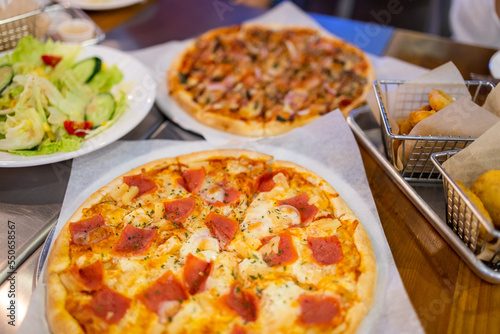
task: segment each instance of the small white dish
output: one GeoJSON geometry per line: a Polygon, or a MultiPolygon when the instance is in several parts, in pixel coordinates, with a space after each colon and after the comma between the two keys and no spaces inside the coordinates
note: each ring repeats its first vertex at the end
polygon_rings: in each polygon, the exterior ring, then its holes
{"type": "Polygon", "coordinates": [[[497,79],[500,79],[500,50],[499,50],[490,58],[489,65],[489,69],[492,76],[497,79]]]}
{"type": "Polygon", "coordinates": [[[95,31],[95,27],[94,23],[88,20],[82,19],[70,19],[72,20],[67,20],[59,24],[57,31],[58,34],[64,42],[73,43],[78,43],[83,42],[90,39],[94,37],[95,31]]]}
{"type": "Polygon", "coordinates": [[[50,28],[49,26],[48,34],[52,34],[57,33],[57,30],[62,23],[71,20],[72,18],[70,14],[66,12],[62,11],[57,11],[53,12],[47,12],[48,15],[51,21],[50,28]]]}

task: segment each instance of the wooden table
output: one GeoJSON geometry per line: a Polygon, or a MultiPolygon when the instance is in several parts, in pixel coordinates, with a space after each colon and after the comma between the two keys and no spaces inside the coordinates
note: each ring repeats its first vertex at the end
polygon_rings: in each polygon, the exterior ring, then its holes
{"type": "MultiPolygon", "coordinates": [[[[367,151],[360,147],[368,179],[384,230],[400,274],[411,301],[427,333],[500,333],[500,285],[491,285],[481,280],[470,270],[391,180],[367,151]]],[[[245,19],[261,14],[264,10],[231,5],[225,8],[225,16],[214,13],[214,5],[219,1],[184,1],[150,0],[145,3],[111,11],[87,12],[93,20],[125,49],[139,48],[166,41],[191,37],[213,27],[237,23],[245,19]],[[171,20],[170,28],[158,33],[156,20],[171,20]]],[[[469,78],[470,73],[488,74],[487,64],[494,50],[455,43],[447,39],[414,32],[396,29],[385,54],[431,69],[452,59],[465,77],[469,78]]]]}
{"type": "MultiPolygon", "coordinates": [[[[424,328],[427,333],[500,333],[500,285],[492,285],[483,281],[474,274],[391,180],[367,151],[360,146],[367,176],[386,236],[405,287],[424,328]]],[[[106,31],[121,24],[126,19],[138,14],[126,28],[119,28],[107,35],[116,38],[128,32],[143,36],[139,46],[148,46],[150,42],[147,31],[140,30],[147,26],[139,22],[148,14],[148,10],[162,10],[172,12],[175,16],[165,13],[165,20],[175,18],[171,26],[180,28],[165,30],[164,40],[188,38],[215,26],[232,24],[239,19],[238,15],[228,15],[225,20],[214,19],[214,13],[209,14],[214,2],[198,3],[196,7],[192,7],[193,1],[175,2],[171,1],[151,0],[147,3],[107,13],[90,13],[91,17],[106,31]],[[205,14],[200,16],[199,20],[187,26],[183,21],[197,16],[192,11],[205,14]]],[[[451,60],[455,63],[465,78],[470,79],[470,73],[489,75],[487,63],[495,50],[456,43],[448,39],[410,31],[395,29],[392,39],[387,48],[385,54],[427,68],[433,68],[451,60]]],[[[231,11],[241,11],[243,17],[247,18],[261,14],[261,10],[234,6],[231,11]]],[[[155,29],[154,21],[148,27],[155,29]]]]}

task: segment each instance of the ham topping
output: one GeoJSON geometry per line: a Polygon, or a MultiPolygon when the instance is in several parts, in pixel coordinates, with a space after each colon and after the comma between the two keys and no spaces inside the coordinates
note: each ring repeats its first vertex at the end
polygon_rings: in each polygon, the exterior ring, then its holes
{"type": "Polygon", "coordinates": [[[300,215],[301,219],[301,225],[303,226],[307,224],[313,220],[319,210],[316,206],[308,204],[309,196],[304,192],[292,198],[278,201],[278,205],[288,205],[296,208],[300,215]]]}
{"type": "Polygon", "coordinates": [[[300,321],[304,324],[308,325],[319,324],[325,324],[331,321],[340,314],[340,306],[339,302],[337,298],[331,296],[313,295],[301,295],[299,298],[299,302],[301,310],[300,317],[300,321]]]}
{"type": "Polygon", "coordinates": [[[145,193],[151,192],[157,189],[157,186],[155,182],[146,176],[142,174],[137,174],[139,175],[125,176],[123,178],[123,182],[125,183],[130,187],[134,186],[138,187],[139,191],[138,194],[134,197],[138,197],[145,193]]]}
{"type": "Polygon", "coordinates": [[[156,229],[147,229],[137,228],[128,223],[124,229],[119,239],[117,244],[113,247],[113,251],[118,254],[123,255],[138,255],[145,252],[152,242],[154,238],[156,233],[156,229]]]}
{"type": "Polygon", "coordinates": [[[286,172],[282,171],[277,171],[275,172],[267,172],[259,176],[257,180],[256,185],[257,192],[268,192],[272,190],[276,184],[273,179],[275,175],[281,173],[286,175],[286,172]]]}
{"type": "Polygon", "coordinates": [[[105,286],[95,294],[90,302],[89,306],[92,313],[96,316],[102,319],[109,324],[114,324],[119,322],[125,314],[130,305],[131,300],[125,296],[105,286]]]}
{"type": "Polygon", "coordinates": [[[205,261],[195,256],[190,253],[187,257],[183,273],[183,279],[188,289],[189,293],[193,295],[200,291],[204,290],[205,283],[210,273],[211,269],[211,263],[205,261]]]}
{"type": "Polygon", "coordinates": [[[293,263],[298,259],[298,255],[293,243],[292,237],[289,231],[285,231],[276,236],[269,236],[261,240],[263,245],[260,251],[263,255],[264,261],[270,266],[281,266],[293,263]]]}
{"type": "Polygon", "coordinates": [[[143,304],[160,317],[164,317],[166,314],[167,318],[176,314],[171,311],[177,311],[179,307],[173,307],[176,305],[180,306],[180,302],[188,298],[188,296],[179,280],[174,275],[171,271],[168,271],[164,274],[144,291],[137,295],[137,297],[143,304]],[[176,302],[174,303],[168,303],[170,302],[176,302]],[[166,305],[170,307],[165,307],[166,305]]]}
{"type": "Polygon", "coordinates": [[[163,203],[165,208],[164,217],[165,219],[175,223],[180,222],[189,216],[193,211],[195,207],[195,201],[194,197],[179,199],[163,203]]]}
{"type": "Polygon", "coordinates": [[[331,236],[327,237],[308,237],[307,239],[308,245],[311,250],[313,254],[314,259],[319,263],[324,265],[328,265],[335,264],[339,262],[343,259],[343,253],[340,242],[337,236],[331,236]]]}
{"type": "Polygon", "coordinates": [[[221,215],[213,212],[211,212],[206,219],[205,224],[209,229],[213,237],[217,238],[220,244],[224,247],[230,243],[236,234],[239,225],[238,222],[233,219],[221,215]]]}
{"type": "Polygon", "coordinates": [[[105,221],[103,217],[99,214],[90,218],[78,221],[74,223],[70,223],[69,228],[72,242],[77,245],[88,245],[96,243],[101,241],[107,238],[111,235],[111,231],[106,228],[105,221]]]}
{"type": "Polygon", "coordinates": [[[247,334],[247,331],[241,326],[237,324],[235,324],[231,332],[231,334],[247,334]]]}
{"type": "Polygon", "coordinates": [[[225,296],[224,300],[227,306],[248,322],[257,320],[257,305],[258,301],[256,296],[252,292],[243,290],[235,283],[233,283],[229,294],[225,296]]]}
{"type": "Polygon", "coordinates": [[[103,266],[102,262],[99,260],[88,266],[82,268],[74,267],[74,274],[77,278],[80,283],[89,291],[96,290],[102,286],[103,282],[103,277],[104,273],[103,266]]]}
{"type": "Polygon", "coordinates": [[[201,187],[205,178],[206,174],[205,168],[203,166],[202,168],[193,170],[184,170],[182,173],[182,178],[178,179],[176,182],[189,192],[193,193],[198,191],[201,187]]]}

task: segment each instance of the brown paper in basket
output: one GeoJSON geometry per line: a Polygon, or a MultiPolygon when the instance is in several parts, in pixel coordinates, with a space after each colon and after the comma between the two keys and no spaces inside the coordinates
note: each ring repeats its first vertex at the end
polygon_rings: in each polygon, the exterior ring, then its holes
{"type": "Polygon", "coordinates": [[[500,117],[500,85],[497,85],[490,93],[486,99],[485,103],[482,107],[494,114],[500,117]]]}
{"type": "MultiPolygon", "coordinates": [[[[491,126],[498,122],[500,118],[483,108],[479,106],[466,97],[460,97],[454,102],[433,115],[419,122],[408,135],[413,136],[431,136],[473,138],[477,138],[487,131],[491,126]]],[[[417,141],[405,140],[405,162],[408,157],[409,153],[415,145],[417,141]]],[[[403,146],[398,147],[398,167],[402,169],[403,146]]],[[[437,149],[443,149],[444,143],[430,144],[435,145],[437,149]]]]}
{"type": "MultiPolygon", "coordinates": [[[[453,180],[458,181],[462,181],[467,188],[470,188],[472,185],[481,175],[490,170],[500,170],[500,122],[496,122],[493,126],[466,148],[443,163],[443,167],[453,180]]],[[[489,260],[500,247],[500,239],[494,244],[487,244],[484,250],[478,257],[484,260],[489,260]]]]}

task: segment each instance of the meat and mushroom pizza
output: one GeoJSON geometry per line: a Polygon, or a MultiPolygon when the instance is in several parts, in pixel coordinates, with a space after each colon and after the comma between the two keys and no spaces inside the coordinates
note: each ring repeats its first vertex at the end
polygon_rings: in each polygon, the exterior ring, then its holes
{"type": "Polygon", "coordinates": [[[367,56],[359,49],[344,41],[311,28],[268,25],[245,24],[212,30],[193,40],[171,65],[167,75],[167,84],[170,94],[181,107],[201,123],[220,130],[243,136],[271,136],[281,134],[308,123],[339,107],[345,116],[364,101],[374,79],[374,72],[367,56]]]}
{"type": "Polygon", "coordinates": [[[52,333],[311,333],[354,333],[371,305],[376,278],[376,265],[371,244],[364,228],[336,191],[323,179],[311,171],[290,162],[274,161],[271,156],[247,150],[218,150],[201,152],[150,162],[117,178],[87,199],[63,227],[51,250],[47,271],[47,318],[52,333]]]}

